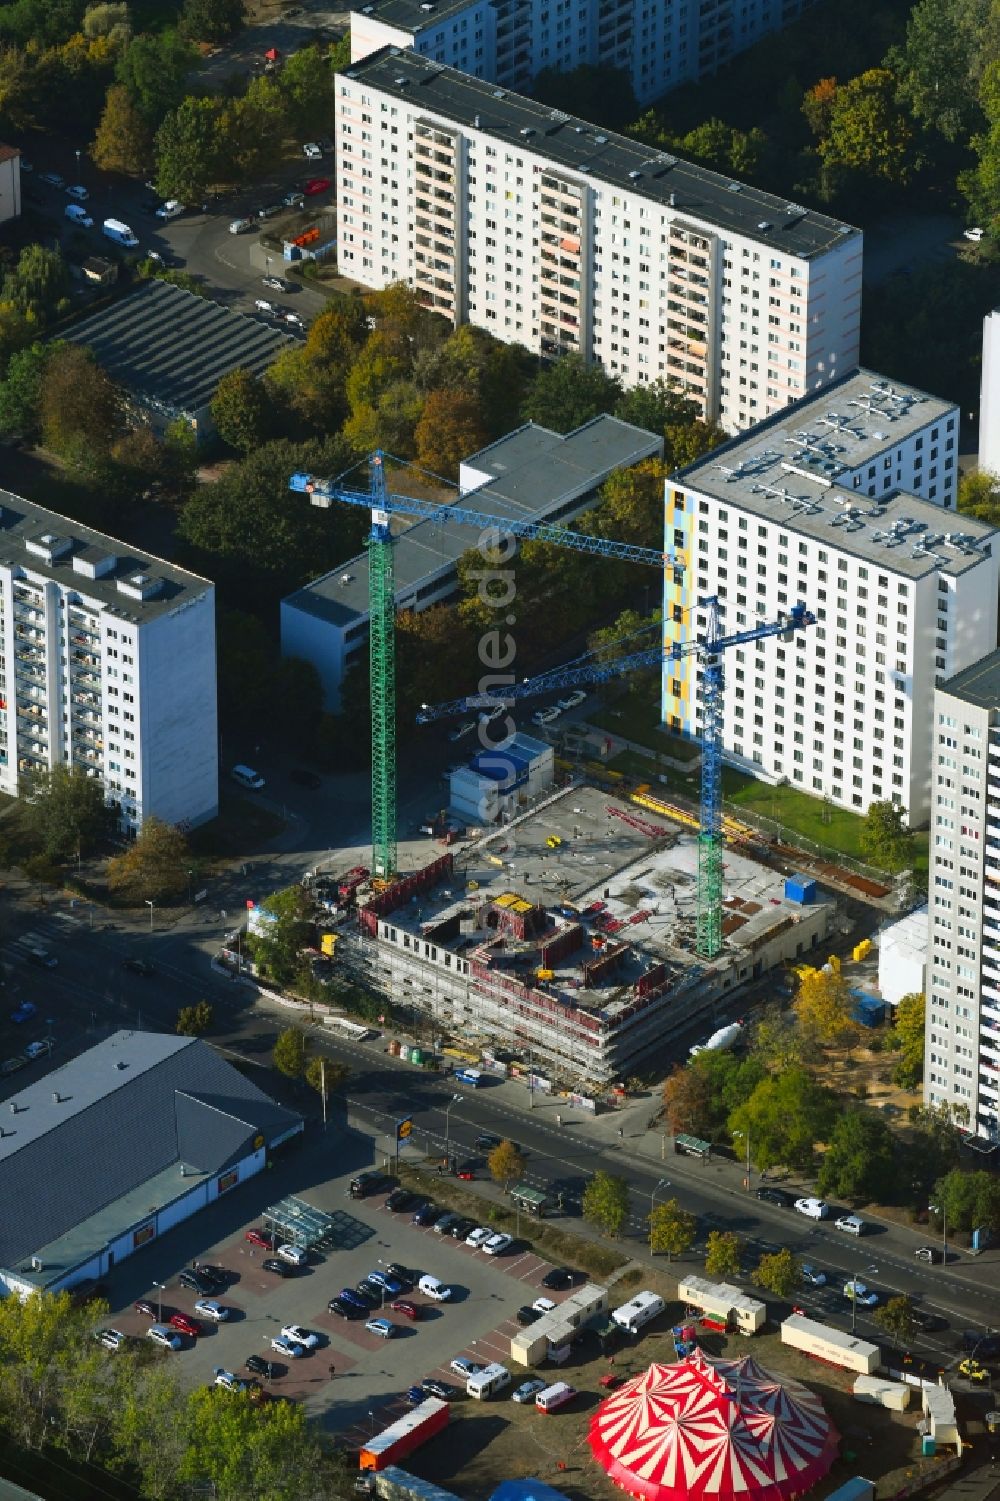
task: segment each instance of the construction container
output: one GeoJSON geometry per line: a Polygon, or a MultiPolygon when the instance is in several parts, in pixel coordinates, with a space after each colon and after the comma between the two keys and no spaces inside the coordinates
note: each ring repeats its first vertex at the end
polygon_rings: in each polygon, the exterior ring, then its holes
{"type": "Polygon", "coordinates": [[[893,1411],[905,1411],[909,1404],[912,1389],[905,1384],[889,1380],[878,1376],[858,1375],[854,1381],[853,1394],[856,1399],[873,1405],[878,1405],[893,1411]]]}
{"type": "Polygon", "coordinates": [[[802,905],[812,905],[816,899],[816,880],[803,874],[794,874],[787,877],[784,884],[784,895],[786,900],[802,905]]]}
{"type": "Polygon", "coordinates": [[[856,945],[852,952],[852,957],[855,962],[861,963],[867,958],[873,947],[872,942],[869,938],[865,938],[860,943],[856,945]]]}
{"type": "Polygon", "coordinates": [[[885,1018],[885,1002],[858,989],[852,989],[850,993],[852,1001],[852,1015],[854,1020],[864,1027],[872,1029],[881,1025],[885,1018]]]}
{"type": "Polygon", "coordinates": [[[925,1458],[934,1457],[936,1453],[936,1438],[930,1434],[924,1434],[921,1440],[921,1456],[925,1458]]]}

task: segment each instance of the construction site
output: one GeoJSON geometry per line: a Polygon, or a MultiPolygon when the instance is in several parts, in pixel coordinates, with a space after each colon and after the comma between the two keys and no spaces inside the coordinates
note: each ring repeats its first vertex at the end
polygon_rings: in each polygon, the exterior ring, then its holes
{"type": "Polygon", "coordinates": [[[821,945],[835,924],[836,900],[810,882],[786,877],[731,847],[722,851],[721,950],[711,959],[697,951],[699,838],[696,830],[580,784],[557,792],[542,805],[457,854],[450,852],[398,879],[360,905],[358,930],[341,936],[366,985],[431,1020],[435,1033],[502,1064],[519,1061],[537,1075],[540,1085],[600,1094],[653,1060],[662,1061],[710,1031],[726,995],[779,965],[800,960],[821,945]]]}

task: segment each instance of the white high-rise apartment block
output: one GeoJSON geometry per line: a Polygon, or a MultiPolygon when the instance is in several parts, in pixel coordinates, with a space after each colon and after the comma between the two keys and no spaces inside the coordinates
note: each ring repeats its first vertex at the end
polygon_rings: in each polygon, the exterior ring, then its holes
{"type": "Polygon", "coordinates": [[[109,801],[120,806],[122,828],[136,831],[150,813],[171,824],[196,825],[218,812],[218,772],[214,584],[8,492],[0,492],[0,790],[17,797],[30,773],[63,764],[81,768],[103,782],[109,801]]]}
{"type": "Polygon", "coordinates": [[[509,88],[527,90],[536,74],[545,69],[569,71],[583,64],[615,66],[627,74],[638,103],[647,104],[675,87],[708,75],[763,36],[781,29],[802,13],[809,0],[748,0],[747,4],[694,5],[693,0],[666,5],[655,0],[485,0],[375,0],[351,11],[351,57],[353,63],[384,46],[410,47],[427,58],[509,88]]]}
{"type": "Polygon", "coordinates": [[[978,464],[980,470],[1000,476],[1000,309],[994,309],[984,317],[981,374],[978,464]]]}
{"type": "Polygon", "coordinates": [[[789,644],[772,637],[725,653],[724,745],[731,760],[765,779],[779,779],[861,814],[873,801],[891,799],[901,805],[914,827],[928,820],[931,806],[932,715],[935,678],[959,671],[996,646],[1000,531],[968,517],[953,515],[959,432],[959,411],[951,404],[860,370],[830,389],[720,447],[666,482],[665,550],[677,563],[664,574],[665,659],[661,708],[665,724],[682,733],[700,733],[700,670],[695,658],[670,659],[670,642],[695,639],[707,624],[700,600],[718,596],[726,635],[752,628],[800,602],[818,618],[789,644]]]}
{"type": "Polygon", "coordinates": [[[1000,1140],[1000,652],[994,651],[956,675],[940,681],[934,699],[932,769],[933,777],[929,885],[929,948],[927,962],[924,1098],[931,1105],[947,1103],[968,1108],[970,1130],[991,1140],[1000,1140]]]}
{"type": "Polygon", "coordinates": [[[662,378],[686,390],[707,417],[738,431],[829,382],[858,363],[863,236],[848,225],[572,118],[409,52],[389,47],[337,77],[336,123],[338,174],[339,265],[343,273],[372,288],[402,279],[454,324],[471,323],[543,355],[575,351],[632,386],[662,378]]]}

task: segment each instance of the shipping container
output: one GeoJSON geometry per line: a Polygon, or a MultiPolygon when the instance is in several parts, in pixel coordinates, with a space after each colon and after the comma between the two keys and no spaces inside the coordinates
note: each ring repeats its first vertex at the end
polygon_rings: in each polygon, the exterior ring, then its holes
{"type": "Polygon", "coordinates": [[[802,905],[811,905],[815,902],[817,888],[815,879],[799,873],[787,876],[784,886],[784,895],[786,900],[802,905]]]}
{"type": "Polygon", "coordinates": [[[445,1428],[449,1420],[449,1407],[447,1402],[436,1398],[428,1398],[364,1444],[360,1450],[359,1469],[380,1471],[402,1459],[445,1428]]]}
{"type": "MultiPolygon", "coordinates": [[[[382,1471],[370,1476],[375,1495],[382,1501],[459,1501],[455,1495],[396,1466],[389,1466],[382,1471]]],[[[868,1498],[859,1498],[859,1501],[868,1501],[868,1498]]]]}
{"type": "Polygon", "coordinates": [[[875,1028],[883,1023],[885,1016],[885,1002],[858,989],[851,989],[850,994],[851,998],[853,1019],[866,1028],[875,1028]]]}

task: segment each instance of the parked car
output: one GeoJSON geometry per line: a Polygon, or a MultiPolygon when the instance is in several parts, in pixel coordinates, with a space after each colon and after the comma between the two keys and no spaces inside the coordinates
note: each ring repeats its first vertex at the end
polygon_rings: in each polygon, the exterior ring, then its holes
{"type": "Polygon", "coordinates": [[[502,1144],[503,1138],[493,1133],[482,1133],[476,1139],[475,1145],[477,1150],[487,1152],[491,1151],[502,1144]]]}
{"type": "Polygon", "coordinates": [[[182,1348],[183,1342],[179,1334],[168,1326],[160,1324],[152,1324],[147,1331],[147,1336],[160,1347],[175,1351],[182,1348]]]}
{"type": "Polygon", "coordinates": [[[517,1311],[515,1316],[518,1324],[522,1327],[527,1327],[542,1317],[541,1312],[536,1310],[529,1305],[522,1305],[517,1311]]]}
{"type": "Polygon", "coordinates": [[[457,1240],[464,1240],[471,1230],[476,1227],[476,1221],[472,1218],[465,1215],[455,1220],[447,1229],[447,1235],[457,1240]]]}
{"type": "Polygon", "coordinates": [[[483,1245],[484,1254],[494,1256],[502,1254],[508,1250],[513,1243],[513,1237],[505,1232],[499,1232],[490,1235],[483,1245]]]}
{"type": "Polygon", "coordinates": [[[341,1297],[335,1297],[329,1301],[327,1310],[346,1320],[352,1320],[362,1317],[368,1311],[367,1307],[363,1308],[355,1304],[349,1303],[341,1297]]]}
{"type": "Polygon", "coordinates": [[[421,1315],[421,1306],[408,1299],[396,1299],[390,1305],[391,1310],[401,1313],[407,1318],[413,1321],[418,1321],[421,1315]]]}
{"type": "Polygon", "coordinates": [[[357,1292],[354,1289],[345,1287],[338,1295],[339,1299],[351,1306],[363,1311],[367,1312],[369,1305],[367,1301],[357,1292]]]}
{"type": "Polygon", "coordinates": [[[79,184],[75,184],[66,187],[65,191],[67,195],[79,202],[84,202],[88,200],[90,196],[89,190],[84,186],[79,184]]]}
{"type": "Polygon", "coordinates": [[[829,1208],[825,1201],[814,1197],[803,1197],[794,1200],[794,1209],[807,1217],[818,1220],[827,1218],[829,1214],[829,1208]]]}
{"type": "Polygon", "coordinates": [[[255,1374],[263,1375],[269,1379],[272,1372],[272,1363],[264,1356],[254,1351],[247,1358],[245,1362],[245,1368],[255,1374]]]}
{"type": "Polygon", "coordinates": [[[421,1384],[426,1395],[436,1397],[441,1400],[448,1401],[452,1400],[456,1394],[456,1388],[446,1382],[433,1378],[426,1378],[421,1384]]]}
{"type": "Polygon", "coordinates": [[[151,1301],[144,1299],[135,1300],[134,1307],[135,1311],[142,1315],[153,1319],[157,1319],[157,1308],[151,1301]]]}
{"type": "Polygon", "coordinates": [[[115,1351],[123,1347],[128,1341],[128,1337],[119,1330],[112,1328],[106,1328],[95,1331],[95,1337],[102,1346],[106,1349],[115,1351]]]}
{"type": "Polygon", "coordinates": [[[409,1386],[405,1394],[405,1399],[414,1406],[419,1404],[425,1400],[426,1396],[423,1386],[419,1384],[409,1386]]]}
{"type": "Polygon", "coordinates": [[[246,1231],[245,1236],[245,1240],[254,1245],[270,1250],[272,1246],[272,1237],[261,1229],[253,1228],[246,1231]]]}
{"type": "Polygon", "coordinates": [[[314,196],[329,190],[332,184],[330,179],[325,177],[319,177],[307,180],[303,187],[303,191],[306,196],[314,196]]]}
{"type": "Polygon", "coordinates": [[[194,1269],[211,1282],[219,1289],[227,1286],[232,1279],[233,1275],[230,1271],[222,1266],[199,1262],[194,1264],[194,1269]]]}
{"type": "Polygon", "coordinates": [[[37,1008],[35,1004],[29,1001],[22,1001],[15,1010],[10,1013],[10,1021],[16,1024],[22,1024],[36,1014],[37,1008]]]}
{"type": "Polygon", "coordinates": [[[24,1051],[24,1055],[27,1061],[32,1061],[45,1054],[51,1052],[52,1044],[48,1039],[43,1041],[35,1041],[27,1045],[24,1051]]]}
{"type": "Polygon", "coordinates": [[[155,965],[147,960],[139,958],[126,958],[122,964],[122,968],[127,971],[134,973],[143,977],[147,977],[152,976],[155,972],[155,965]]]}
{"type": "Polygon", "coordinates": [[[814,1267],[810,1264],[801,1264],[800,1273],[803,1281],[808,1285],[813,1286],[822,1286],[826,1285],[827,1279],[825,1272],[814,1267]]]}
{"type": "Polygon", "coordinates": [[[922,1333],[940,1331],[947,1328],[947,1320],[944,1316],[917,1308],[911,1311],[911,1318],[914,1325],[922,1333]]]}
{"type": "Polygon", "coordinates": [[[210,1295],[215,1289],[215,1285],[212,1279],[204,1276],[192,1268],[185,1268],[179,1273],[178,1280],[180,1286],[197,1292],[203,1295],[210,1295]]]}
{"type": "Polygon", "coordinates": [[[291,190],[285,194],[283,201],[284,205],[289,208],[298,208],[304,205],[305,200],[305,196],[303,192],[299,190],[291,190]]]}
{"type": "Polygon", "coordinates": [[[302,152],[303,156],[310,160],[318,160],[322,158],[323,153],[318,143],[312,142],[307,142],[302,147],[302,152]]]}
{"type": "Polygon", "coordinates": [[[184,206],[177,199],[171,199],[163,203],[156,211],[156,216],[164,220],[169,220],[181,215],[184,211],[184,206]]]}
{"type": "Polygon", "coordinates": [[[489,1227],[481,1226],[476,1226],[465,1238],[465,1244],[470,1247],[477,1249],[483,1247],[488,1240],[492,1237],[493,1233],[489,1227]]]}
{"type": "Polygon", "coordinates": [[[396,1332],[396,1326],[390,1321],[384,1318],[378,1317],[367,1320],[365,1324],[366,1331],[375,1334],[384,1339],[388,1339],[394,1336],[396,1332]]]}
{"type": "Polygon", "coordinates": [[[181,1312],[176,1312],[171,1315],[167,1321],[170,1326],[183,1334],[196,1337],[202,1333],[202,1327],[196,1320],[181,1312]]]}
{"type": "Polygon", "coordinates": [[[575,1281],[575,1273],[567,1267],[555,1267],[542,1278],[541,1285],[549,1289],[564,1290],[573,1286],[575,1281]]]}
{"type": "Polygon", "coordinates": [[[864,1234],[867,1227],[865,1221],[859,1216],[853,1214],[839,1217],[835,1222],[835,1228],[843,1232],[859,1237],[864,1234]]]}
{"type": "Polygon", "coordinates": [[[787,1208],[793,1204],[793,1196],[780,1188],[765,1185],[756,1189],[756,1197],[759,1201],[768,1202],[780,1207],[787,1208]]]}
{"type": "Polygon", "coordinates": [[[876,1306],[878,1302],[878,1294],[869,1288],[864,1282],[853,1278],[844,1285],[843,1294],[848,1299],[870,1307],[876,1306]]]}
{"type": "Polygon", "coordinates": [[[456,1176],[463,1181],[474,1181],[477,1171],[482,1165],[481,1159],[469,1159],[459,1164],[456,1170],[456,1176]]]}
{"type": "Polygon", "coordinates": [[[546,1388],[546,1381],[535,1378],[526,1381],[516,1388],[512,1395],[511,1400],[518,1404],[532,1403],[537,1393],[546,1388]]]}
{"type": "Polygon", "coordinates": [[[460,1217],[456,1213],[448,1212],[437,1218],[433,1225],[434,1233],[443,1235],[449,1233],[451,1226],[458,1222],[460,1217]]]}
{"type": "Polygon", "coordinates": [[[367,1281],[392,1296],[399,1294],[403,1291],[403,1284],[397,1279],[379,1269],[369,1273],[367,1281]]]}
{"type": "Polygon", "coordinates": [[[61,175],[55,172],[48,171],[39,174],[39,180],[53,187],[60,188],[65,187],[65,180],[61,175]]]}
{"type": "Polygon", "coordinates": [[[984,232],[982,227],[973,227],[963,230],[964,238],[976,244],[982,240],[984,232]]]}
{"type": "Polygon", "coordinates": [[[538,726],[544,726],[553,722],[560,717],[561,711],[558,707],[553,705],[540,709],[531,715],[531,722],[538,726]]]}
{"type": "Polygon", "coordinates": [[[931,1245],[923,1245],[915,1249],[914,1254],[916,1258],[928,1263],[933,1264],[941,1261],[943,1257],[942,1249],[931,1245]]]}
{"type": "Polygon", "coordinates": [[[316,1348],[319,1343],[319,1335],[299,1325],[290,1324],[283,1327],[281,1331],[282,1336],[310,1350],[316,1348]]]}
{"type": "Polygon", "coordinates": [[[253,231],[256,227],[255,221],[247,217],[243,217],[232,221],[229,226],[229,233],[235,235],[253,231]]]}
{"type": "Polygon", "coordinates": [[[558,707],[563,711],[567,711],[579,706],[585,702],[587,697],[587,692],[581,689],[576,689],[564,698],[557,700],[558,707]]]}
{"type": "Polygon", "coordinates": [[[399,1263],[389,1262],[385,1269],[386,1273],[397,1280],[405,1286],[412,1286],[416,1280],[416,1274],[406,1267],[399,1263]]]}
{"type": "Polygon", "coordinates": [[[282,202],[274,202],[261,206],[256,211],[257,219],[264,220],[276,216],[284,212],[286,205],[282,202]]]}
{"type": "Polygon", "coordinates": [[[451,1299],[451,1288],[432,1275],[426,1274],[419,1279],[418,1286],[418,1291],[433,1301],[441,1302],[451,1299]]]}
{"type": "Polygon", "coordinates": [[[410,1209],[416,1201],[416,1196],[408,1190],[400,1187],[391,1191],[385,1200],[385,1207],[392,1212],[400,1212],[410,1209]]]}
{"type": "Polygon", "coordinates": [[[196,1313],[217,1323],[224,1322],[230,1318],[231,1310],[213,1299],[200,1299],[195,1302],[194,1307],[196,1313]]]}
{"type": "Polygon", "coordinates": [[[214,1368],[214,1384],[234,1394],[242,1393],[247,1390],[248,1384],[245,1380],[222,1368],[214,1368]]]}
{"type": "Polygon", "coordinates": [[[365,1278],[360,1280],[356,1287],[357,1294],[366,1301],[369,1307],[381,1307],[383,1302],[383,1290],[365,1278]]]}
{"type": "Polygon", "coordinates": [[[440,1218],[442,1214],[442,1210],[432,1203],[428,1202],[421,1205],[412,1216],[412,1222],[421,1227],[427,1227],[435,1224],[440,1218]]]}
{"type": "Polygon", "coordinates": [[[273,1257],[263,1258],[261,1263],[262,1269],[282,1278],[286,1278],[293,1275],[295,1269],[289,1262],[273,1257]]]}
{"type": "Polygon", "coordinates": [[[296,1342],[288,1338],[283,1333],[272,1337],[270,1344],[271,1349],[289,1359],[296,1359],[305,1353],[304,1347],[296,1342]]]}
{"type": "Polygon", "coordinates": [[[455,1357],[449,1363],[449,1368],[458,1375],[466,1380],[470,1377],[479,1373],[484,1367],[468,1358],[462,1357],[455,1357]]]}
{"type": "Polygon", "coordinates": [[[288,1243],[279,1246],[276,1253],[277,1257],[295,1267],[301,1267],[307,1265],[309,1260],[309,1255],[305,1248],[288,1243]]]}
{"type": "Polygon", "coordinates": [[[533,1301],[532,1308],[541,1314],[545,1314],[554,1310],[557,1304],[552,1300],[543,1296],[533,1301]]]}

